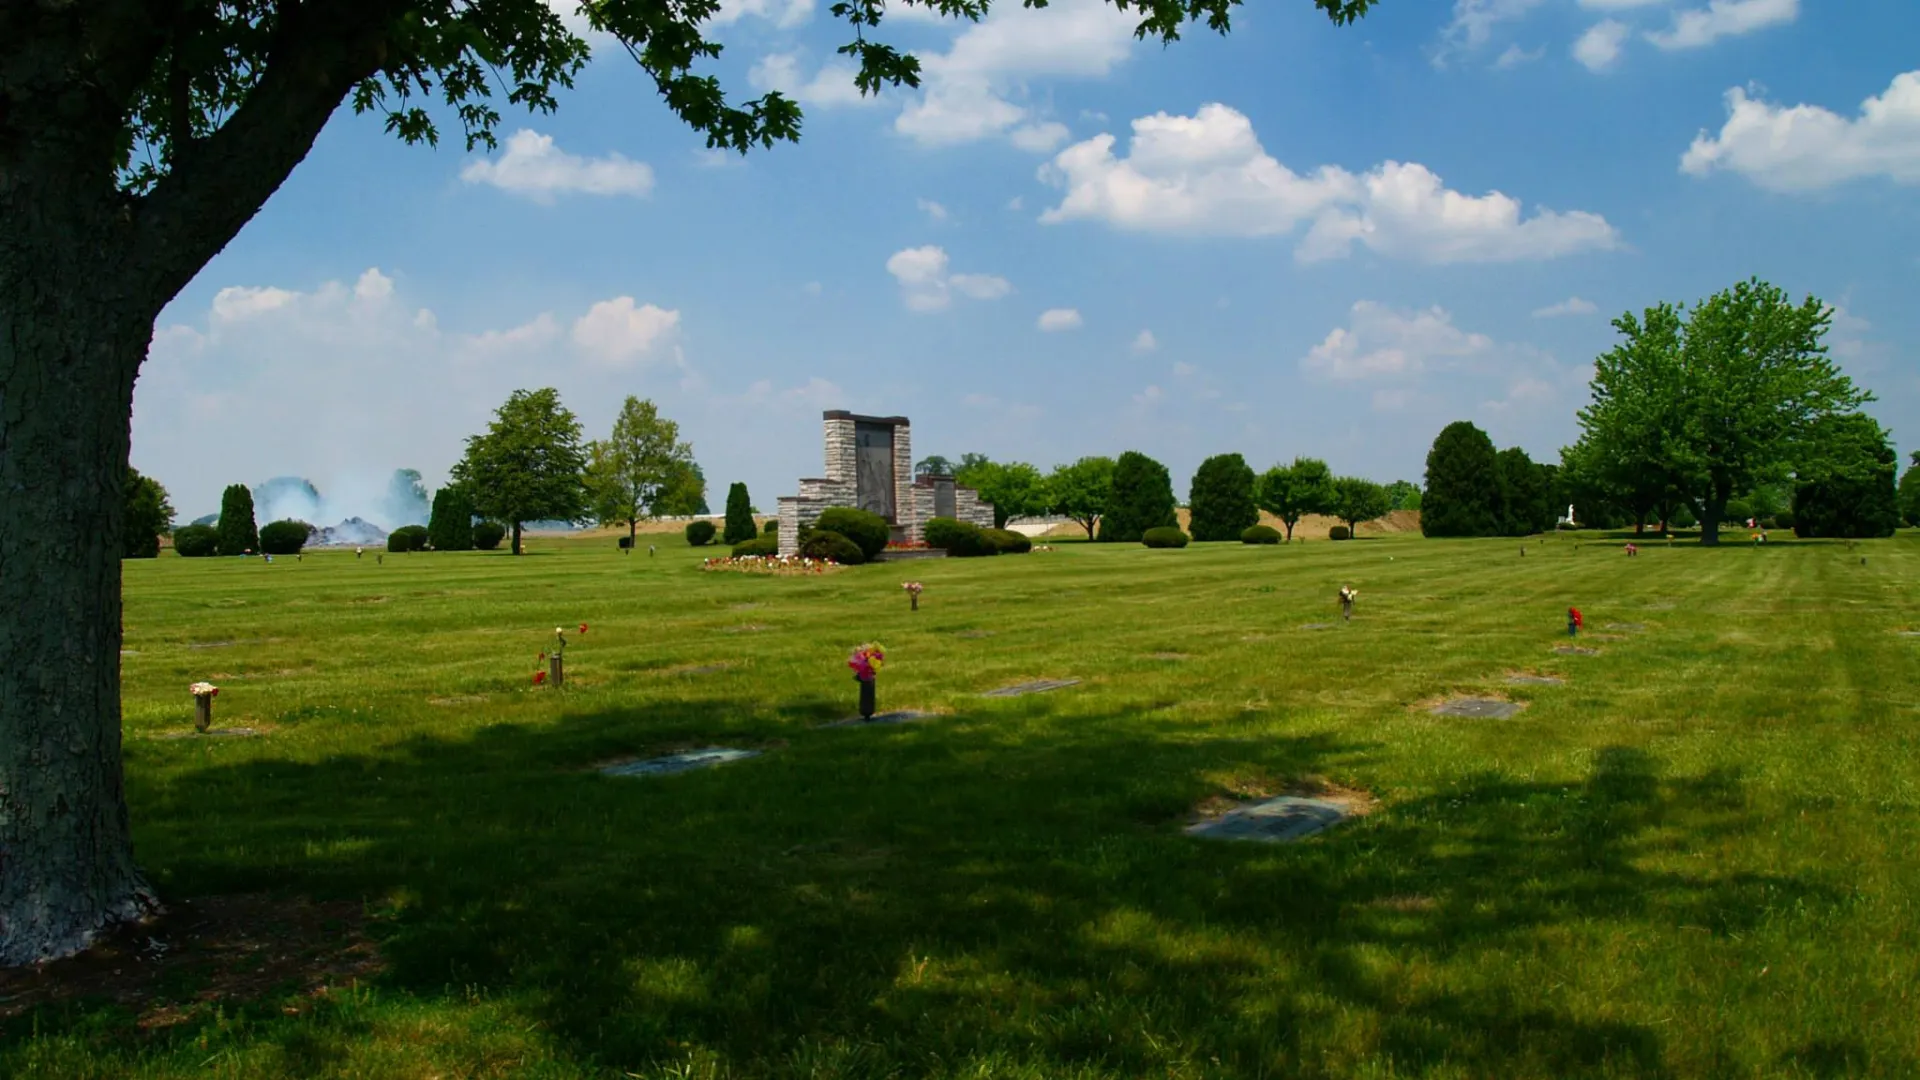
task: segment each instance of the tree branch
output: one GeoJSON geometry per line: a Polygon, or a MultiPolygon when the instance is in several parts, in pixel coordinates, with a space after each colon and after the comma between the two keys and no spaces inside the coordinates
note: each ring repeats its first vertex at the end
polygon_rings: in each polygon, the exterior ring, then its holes
{"type": "Polygon", "coordinates": [[[225,123],[197,143],[192,155],[177,158],[170,172],[135,204],[134,264],[141,276],[139,288],[156,310],[173,296],[248,223],[312,148],[315,139],[354,85],[380,70],[385,60],[391,25],[403,5],[392,0],[335,0],[288,7],[278,27],[264,76],[225,123]]]}

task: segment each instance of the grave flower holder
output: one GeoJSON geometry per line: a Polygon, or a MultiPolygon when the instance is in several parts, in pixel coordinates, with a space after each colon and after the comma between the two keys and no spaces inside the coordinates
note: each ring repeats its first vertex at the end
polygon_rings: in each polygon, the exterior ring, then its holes
{"type": "Polygon", "coordinates": [[[859,687],[859,715],[863,721],[870,721],[876,712],[876,679],[855,677],[859,687]]]}
{"type": "Polygon", "coordinates": [[[910,598],[910,610],[917,611],[919,598],[924,586],[918,582],[905,582],[902,587],[908,594],[910,598]]]}
{"type": "Polygon", "coordinates": [[[189,689],[195,700],[195,730],[200,733],[205,733],[211,728],[213,699],[219,691],[218,687],[206,682],[196,682],[189,689]]]}
{"type": "Polygon", "coordinates": [[[860,716],[863,721],[871,720],[876,710],[876,688],[877,674],[884,661],[884,650],[876,643],[869,643],[856,648],[847,661],[859,687],[860,716]]]}

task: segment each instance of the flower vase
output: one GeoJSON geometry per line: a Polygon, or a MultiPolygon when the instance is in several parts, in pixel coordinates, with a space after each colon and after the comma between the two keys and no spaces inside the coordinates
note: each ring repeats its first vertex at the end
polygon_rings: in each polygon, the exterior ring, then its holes
{"type": "Polygon", "coordinates": [[[876,679],[864,679],[856,677],[856,681],[859,685],[859,713],[863,721],[870,721],[874,716],[876,709],[876,679]]]}
{"type": "Polygon", "coordinates": [[[195,695],[195,728],[197,732],[206,733],[211,727],[213,695],[208,694],[195,695]]]}
{"type": "Polygon", "coordinates": [[[1577,636],[1578,624],[1573,620],[1569,618],[1568,625],[1568,634],[1570,638],[1577,636]]]}
{"type": "Polygon", "coordinates": [[[910,610],[917,612],[918,606],[918,595],[910,593],[910,610]]]}

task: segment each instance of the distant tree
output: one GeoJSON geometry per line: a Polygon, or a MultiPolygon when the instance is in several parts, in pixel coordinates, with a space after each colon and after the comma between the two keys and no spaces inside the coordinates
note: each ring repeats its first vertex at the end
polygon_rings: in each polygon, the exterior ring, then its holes
{"type": "Polygon", "coordinates": [[[1466,420],[1447,425],[1437,436],[1427,458],[1422,513],[1422,534],[1431,537],[1462,537],[1498,535],[1502,526],[1500,507],[1500,480],[1495,448],[1485,432],[1466,420]]]}
{"type": "Polygon", "coordinates": [[[955,467],[951,461],[943,456],[931,455],[915,464],[914,473],[916,477],[939,476],[949,477],[953,475],[955,467]]]}
{"type": "Polygon", "coordinates": [[[1382,517],[1391,510],[1391,502],[1386,487],[1377,483],[1360,477],[1339,477],[1334,480],[1333,513],[1346,523],[1351,536],[1358,537],[1358,524],[1382,517]]]}
{"type": "Polygon", "coordinates": [[[1075,522],[1085,529],[1088,539],[1092,540],[1110,501],[1115,463],[1110,457],[1089,456],[1072,463],[1057,466],[1047,477],[1046,490],[1051,501],[1050,510],[1075,522]]]}
{"type": "Polygon", "coordinates": [[[1554,516],[1548,500],[1549,487],[1548,478],[1521,447],[1510,447],[1495,454],[1499,484],[1502,532],[1511,536],[1524,536],[1551,529],[1554,516]]]}
{"type": "Polygon", "coordinates": [[[160,551],[159,536],[172,531],[175,514],[167,492],[159,482],[129,467],[125,479],[124,539],[123,556],[127,558],[156,558],[160,551]]]}
{"type": "Polygon", "coordinates": [[[219,537],[218,550],[222,556],[234,556],[258,550],[259,545],[251,491],[245,484],[235,484],[227,487],[223,493],[221,510],[217,528],[219,537]]]}
{"type": "Polygon", "coordinates": [[[515,390],[497,411],[486,432],[467,438],[465,457],[451,469],[452,480],[468,492],[479,515],[508,525],[513,555],[521,555],[523,524],[529,521],[576,521],[585,513],[584,452],[581,442],[581,428],[574,414],[562,406],[557,390],[545,388],[538,390],[515,390]]]}
{"type": "Polygon", "coordinates": [[[1418,486],[1407,480],[1396,480],[1384,485],[1390,504],[1390,510],[1419,510],[1420,490],[1418,486]]]}
{"type": "Polygon", "coordinates": [[[414,524],[425,525],[429,516],[429,498],[419,470],[403,468],[395,471],[390,479],[387,491],[382,501],[382,511],[394,528],[414,524]]]}
{"type": "Polygon", "coordinates": [[[731,545],[755,538],[759,532],[753,516],[747,488],[744,483],[736,482],[730,485],[727,499],[724,528],[722,539],[725,544],[731,545]]]}
{"type": "Polygon", "coordinates": [[[1208,457],[1198,468],[1191,481],[1189,497],[1190,520],[1189,531],[1194,541],[1239,541],[1243,532],[1259,522],[1259,511],[1255,501],[1256,478],[1252,470],[1238,452],[1208,457]]]}
{"type": "Polygon", "coordinates": [[[1140,542],[1146,530],[1158,527],[1178,527],[1176,507],[1169,473],[1165,466],[1153,459],[1135,451],[1127,451],[1116,459],[1109,503],[1098,534],[1098,540],[1134,543],[1140,542]]]}
{"type": "Polygon", "coordinates": [[[588,484],[593,513],[601,525],[628,524],[630,539],[637,535],[637,521],[658,515],[657,505],[692,462],[691,444],[680,441],[677,423],[660,415],[653,402],[628,395],[608,439],[589,445],[588,484]]]}
{"type": "Polygon", "coordinates": [[[977,470],[992,464],[988,456],[980,453],[969,452],[962,454],[960,462],[953,469],[952,474],[958,482],[971,486],[975,486],[971,478],[977,470]]]}
{"type": "Polygon", "coordinates": [[[666,485],[654,506],[655,516],[704,516],[711,513],[705,494],[707,485],[703,470],[697,463],[688,462],[676,464],[666,485]]]}
{"type": "Polygon", "coordinates": [[[1652,436],[1642,449],[1698,514],[1702,544],[1715,545],[1728,500],[1773,477],[1800,455],[1802,445],[1821,418],[1847,413],[1874,398],[1853,384],[1829,358],[1823,339],[1831,324],[1831,308],[1810,295],[1796,306],[1782,290],[1754,278],[1709,297],[1684,314],[1667,303],[1647,310],[1643,320],[1625,313],[1613,323],[1625,340],[1595,362],[1592,405],[1580,413],[1584,435],[1611,449],[1652,436]]]}
{"type": "Polygon", "coordinates": [[[1900,478],[1897,490],[1898,504],[1902,519],[1909,526],[1920,526],[1920,451],[1913,451],[1911,463],[1900,478]]]}
{"type": "Polygon", "coordinates": [[[472,550],[474,546],[473,503],[463,487],[456,484],[442,487],[434,494],[429,522],[427,526],[430,546],[437,551],[461,551],[472,550]]]}
{"type": "Polygon", "coordinates": [[[1802,443],[1802,461],[1796,468],[1792,525],[1797,536],[1811,537],[1869,538],[1891,536],[1900,522],[1895,475],[1899,459],[1879,424],[1863,413],[1823,417],[1814,422],[1802,443]]]}
{"type": "Polygon", "coordinates": [[[1004,528],[1009,518],[1038,516],[1047,512],[1049,501],[1043,474],[1033,465],[1023,462],[985,462],[970,468],[966,484],[976,489],[982,499],[992,504],[996,528],[1004,528]]]}
{"type": "Polygon", "coordinates": [[[1257,494],[1258,506],[1283,521],[1289,544],[1296,524],[1304,515],[1332,513],[1336,494],[1333,475],[1325,462],[1314,458],[1296,457],[1290,465],[1272,467],[1260,479],[1257,494]]]}

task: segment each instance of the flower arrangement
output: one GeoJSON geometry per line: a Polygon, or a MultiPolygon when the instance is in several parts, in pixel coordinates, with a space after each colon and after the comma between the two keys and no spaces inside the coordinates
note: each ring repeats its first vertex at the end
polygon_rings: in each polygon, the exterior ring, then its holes
{"type": "Polygon", "coordinates": [[[1350,621],[1352,617],[1353,607],[1359,591],[1343,584],[1340,589],[1338,595],[1339,602],[1341,606],[1343,620],[1350,621]]]}
{"type": "Polygon", "coordinates": [[[910,598],[910,609],[917,611],[918,599],[923,590],[923,585],[916,581],[902,583],[902,588],[907,592],[910,598]]]}
{"type": "Polygon", "coordinates": [[[1575,636],[1584,623],[1582,614],[1577,607],[1568,607],[1568,630],[1569,636],[1575,636]]]}
{"type": "Polygon", "coordinates": [[[829,573],[842,568],[828,560],[813,559],[802,556],[775,556],[711,557],[703,560],[702,571],[728,571],[785,576],[797,576],[829,573]]]}
{"type": "Polygon", "coordinates": [[[873,682],[884,662],[885,656],[882,646],[877,643],[866,643],[854,649],[847,662],[858,680],[869,683],[873,682]]]}
{"type": "Polygon", "coordinates": [[[1637,555],[1639,549],[1636,544],[1629,542],[1625,545],[1625,554],[1631,557],[1637,555]]]}
{"type": "Polygon", "coordinates": [[[213,684],[203,681],[192,683],[189,689],[191,694],[197,698],[202,697],[211,698],[217,696],[219,688],[213,684]]]}

